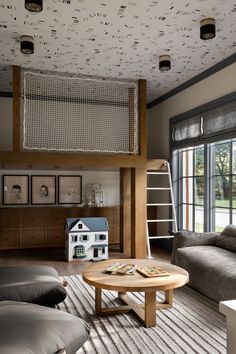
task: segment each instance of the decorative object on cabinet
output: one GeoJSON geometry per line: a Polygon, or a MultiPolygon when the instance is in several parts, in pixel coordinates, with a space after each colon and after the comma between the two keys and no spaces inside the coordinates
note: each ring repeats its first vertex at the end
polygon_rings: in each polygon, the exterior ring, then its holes
{"type": "Polygon", "coordinates": [[[101,184],[97,183],[94,183],[90,185],[92,190],[91,199],[89,201],[88,206],[103,207],[104,207],[104,190],[101,188],[101,184]]]}
{"type": "Polygon", "coordinates": [[[56,176],[50,175],[32,175],[31,178],[31,204],[55,204],[56,202],[56,176]]]}
{"type": "Polygon", "coordinates": [[[58,203],[61,204],[81,204],[82,202],[82,176],[78,175],[77,176],[73,176],[69,175],[71,176],[58,176],[58,203]]]}
{"type": "Polygon", "coordinates": [[[2,184],[3,188],[2,192],[3,198],[3,204],[5,205],[28,204],[29,202],[29,176],[27,175],[3,175],[3,180],[2,184]]]}
{"type": "Polygon", "coordinates": [[[100,261],[108,258],[108,223],[106,217],[89,217],[87,218],[67,218],[65,227],[66,247],[66,256],[68,261],[75,259],[100,261]]]}

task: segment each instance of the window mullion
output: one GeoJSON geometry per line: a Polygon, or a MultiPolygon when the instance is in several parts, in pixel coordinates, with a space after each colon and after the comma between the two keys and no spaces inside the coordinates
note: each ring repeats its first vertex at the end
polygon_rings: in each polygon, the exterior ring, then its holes
{"type": "Polygon", "coordinates": [[[231,225],[233,223],[232,218],[233,220],[232,213],[232,209],[233,205],[232,204],[233,200],[231,199],[233,199],[232,192],[232,176],[233,170],[232,172],[233,155],[233,144],[231,140],[230,147],[230,172],[229,181],[230,193],[229,198],[230,198],[229,202],[230,212],[230,223],[231,225]]]}
{"type": "Polygon", "coordinates": [[[195,189],[196,177],[195,160],[196,149],[194,149],[193,158],[193,171],[192,184],[192,188],[193,196],[192,194],[193,202],[193,206],[192,215],[193,231],[197,231],[195,229],[195,189]]]}

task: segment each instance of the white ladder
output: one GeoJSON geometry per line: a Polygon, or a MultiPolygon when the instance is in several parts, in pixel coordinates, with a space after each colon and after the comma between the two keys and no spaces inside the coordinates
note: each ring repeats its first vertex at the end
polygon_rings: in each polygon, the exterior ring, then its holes
{"type": "Polygon", "coordinates": [[[149,223],[167,223],[171,222],[173,226],[174,232],[178,232],[176,213],[174,199],[174,198],[171,175],[169,163],[166,161],[164,161],[165,169],[167,171],[147,171],[147,175],[164,175],[168,176],[168,187],[151,187],[147,186],[147,191],[158,191],[156,190],[163,191],[168,191],[170,194],[170,202],[166,203],[147,203],[147,207],[155,207],[170,206],[172,210],[172,216],[170,219],[169,217],[165,219],[147,219],[147,225],[146,223],[147,233],[147,242],[148,258],[153,258],[151,254],[150,240],[155,239],[168,239],[173,238],[173,235],[154,236],[150,236],[149,233],[149,223]]]}

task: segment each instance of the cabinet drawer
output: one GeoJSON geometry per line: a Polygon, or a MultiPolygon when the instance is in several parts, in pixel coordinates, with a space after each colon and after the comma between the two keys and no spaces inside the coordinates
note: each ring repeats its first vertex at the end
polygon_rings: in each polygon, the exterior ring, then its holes
{"type": "Polygon", "coordinates": [[[65,238],[64,229],[60,228],[54,228],[52,229],[47,229],[46,234],[46,244],[51,246],[52,245],[58,246],[65,245],[65,238]]]}
{"type": "Polygon", "coordinates": [[[44,232],[42,229],[30,229],[28,230],[22,230],[22,232],[21,243],[22,247],[27,246],[35,246],[33,247],[43,246],[45,245],[45,241],[44,232]]]}
{"type": "Polygon", "coordinates": [[[15,228],[20,227],[20,212],[17,210],[13,210],[9,208],[7,209],[0,209],[0,228],[15,228]]]}
{"type": "Polygon", "coordinates": [[[15,248],[19,247],[19,239],[20,239],[18,230],[4,230],[0,231],[0,248],[3,249],[11,248],[15,248]]]}
{"type": "Polygon", "coordinates": [[[22,227],[41,227],[42,224],[41,219],[41,212],[38,210],[37,209],[33,210],[32,209],[30,210],[26,210],[22,211],[22,227]]]}
{"type": "Polygon", "coordinates": [[[56,210],[51,210],[53,211],[49,211],[46,215],[44,212],[43,217],[43,221],[42,219],[43,226],[50,227],[62,227],[64,230],[65,222],[66,218],[70,217],[69,212],[64,210],[60,211],[56,210]]]}

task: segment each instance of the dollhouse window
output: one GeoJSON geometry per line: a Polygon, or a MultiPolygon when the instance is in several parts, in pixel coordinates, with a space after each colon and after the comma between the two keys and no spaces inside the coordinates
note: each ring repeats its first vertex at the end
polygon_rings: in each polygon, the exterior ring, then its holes
{"type": "Polygon", "coordinates": [[[89,235],[81,235],[80,237],[80,241],[83,242],[87,242],[89,239],[89,235]]]}

